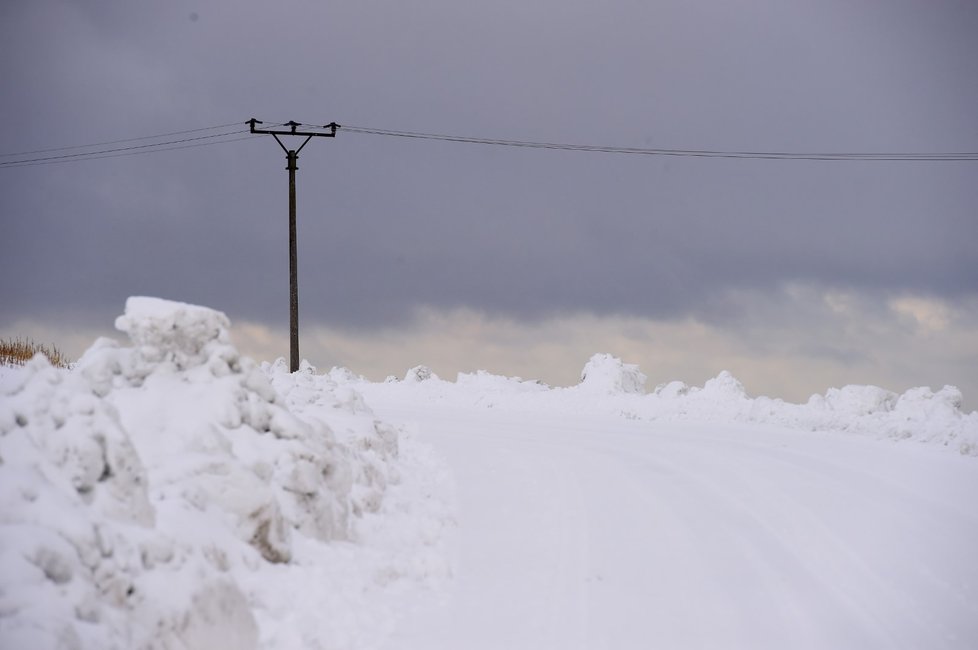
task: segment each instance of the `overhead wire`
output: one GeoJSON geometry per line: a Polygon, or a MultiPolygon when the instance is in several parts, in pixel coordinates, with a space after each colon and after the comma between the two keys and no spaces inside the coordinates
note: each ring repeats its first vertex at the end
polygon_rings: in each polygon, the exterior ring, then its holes
{"type": "Polygon", "coordinates": [[[94,160],[127,156],[142,155],[166,151],[170,151],[224,144],[249,140],[255,141],[249,134],[242,137],[206,142],[200,142],[178,146],[168,146],[163,148],[134,151],[125,151],[117,153],[110,153],[103,155],[93,155],[87,158],[74,158],[57,160],[35,161],[27,161],[22,163],[7,165],[8,168],[69,163],[74,162],[79,162],[83,160],[94,160]]]}
{"type": "MultiPolygon", "coordinates": [[[[113,154],[125,152],[148,153],[178,149],[189,148],[194,145],[182,147],[173,147],[169,145],[176,145],[204,140],[210,140],[249,133],[249,129],[240,129],[234,131],[145,144],[83,152],[8,161],[0,161],[0,167],[16,167],[47,162],[69,162],[105,158],[114,156],[103,154],[113,154]]],[[[237,138],[233,140],[216,140],[212,142],[199,144],[220,144],[247,138],[237,138]]],[[[133,141],[137,139],[130,139],[126,141],[133,141]]]]}
{"type": "MultiPolygon", "coordinates": [[[[782,151],[645,148],[490,138],[347,125],[338,127],[340,132],[369,135],[496,146],[615,154],[708,158],[786,160],[853,161],[978,161],[978,152],[803,152],[782,151]]],[[[225,124],[94,143],[13,153],[0,154],[0,158],[108,147],[89,151],[0,161],[0,169],[46,164],[54,164],[149,153],[241,141],[249,137],[230,137],[251,133],[247,128],[219,133],[119,147],[109,145],[147,141],[238,126],[248,122],[235,122],[225,124]]],[[[303,130],[309,131],[331,129],[331,125],[299,123],[303,130]]],[[[267,125],[288,126],[289,122],[280,123],[268,121],[267,125]]]]}
{"type": "Polygon", "coordinates": [[[122,143],[155,139],[219,129],[226,128],[233,126],[240,126],[240,122],[229,123],[198,128],[164,133],[153,135],[113,140],[86,144],[50,148],[0,154],[0,157],[7,157],[36,154],[105,146],[122,143]]]}
{"type": "Polygon", "coordinates": [[[642,148],[533,141],[513,140],[396,130],[371,127],[345,125],[340,127],[340,132],[346,132],[382,136],[498,146],[620,154],[714,158],[791,160],[882,161],[978,161],[978,152],[938,152],[932,153],[910,152],[807,152],[670,149],[658,148],[642,148]]]}

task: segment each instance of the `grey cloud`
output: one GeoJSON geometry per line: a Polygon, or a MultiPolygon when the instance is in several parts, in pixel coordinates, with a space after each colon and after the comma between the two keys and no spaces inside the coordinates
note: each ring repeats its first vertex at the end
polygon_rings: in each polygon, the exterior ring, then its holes
{"type": "MultiPolygon", "coordinates": [[[[937,11],[910,1],[873,9],[851,3],[782,4],[623,3],[597,11],[595,3],[279,3],[50,3],[13,3],[4,10],[4,123],[3,151],[40,148],[248,119],[296,119],[512,138],[689,148],[824,150],[978,150],[978,88],[977,10],[966,4],[937,11]]],[[[839,163],[666,159],[507,149],[380,138],[341,132],[337,139],[310,142],[298,165],[302,318],[347,326],[380,326],[405,319],[417,306],[468,307],[526,318],[581,311],[721,320],[735,318],[737,306],[723,297],[738,289],[772,290],[793,281],[894,293],[913,291],[951,297],[973,295],[977,286],[978,166],[974,163],[839,163]]],[[[236,317],[279,323],[287,307],[285,157],[270,138],[253,142],[83,163],[0,170],[4,315],[115,312],[129,294],[153,294],[213,305],[236,317]]]]}

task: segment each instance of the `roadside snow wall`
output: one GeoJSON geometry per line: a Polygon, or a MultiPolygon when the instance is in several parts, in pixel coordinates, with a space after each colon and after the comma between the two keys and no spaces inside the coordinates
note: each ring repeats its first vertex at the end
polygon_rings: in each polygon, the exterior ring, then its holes
{"type": "Polygon", "coordinates": [[[63,649],[246,649],[264,646],[254,612],[263,595],[241,585],[266,581],[254,577],[294,561],[299,541],[356,540],[358,518],[381,507],[398,452],[397,431],[375,420],[356,392],[327,380],[313,384],[311,369],[291,375],[281,367],[259,367],[229,344],[227,317],[207,308],[149,298],[130,298],[116,326],[130,337],[130,347],[102,338],[89,349],[71,372],[57,369],[38,356],[4,385],[0,399],[0,648],[63,649]]]}
{"type": "Polygon", "coordinates": [[[456,403],[528,411],[549,410],[562,413],[614,413],[630,419],[669,421],[723,422],[737,421],[780,425],[802,430],[851,432],[878,438],[913,441],[944,447],[964,455],[978,456],[978,412],[962,413],[962,395],[956,387],[946,386],[935,392],[925,387],[911,389],[901,395],[873,386],[848,386],[830,389],[823,395],[813,395],[806,404],[795,404],[765,397],[749,397],[740,381],[725,370],[699,387],[675,381],[658,386],[650,392],[645,391],[646,376],[637,365],[625,363],[610,354],[596,354],[585,364],[579,385],[563,388],[551,388],[537,382],[496,376],[483,371],[459,374],[456,383],[432,378],[422,383],[396,382],[373,386],[359,383],[363,391],[401,391],[406,399],[418,402],[456,403]]]}

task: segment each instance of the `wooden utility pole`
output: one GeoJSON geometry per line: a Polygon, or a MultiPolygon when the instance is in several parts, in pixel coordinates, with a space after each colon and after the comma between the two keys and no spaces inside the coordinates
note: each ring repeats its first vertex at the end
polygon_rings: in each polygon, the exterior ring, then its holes
{"type": "Polygon", "coordinates": [[[247,122],[250,126],[250,132],[254,134],[269,134],[273,136],[287,156],[287,169],[289,173],[289,253],[290,275],[290,372],[297,372],[299,365],[298,330],[297,246],[296,218],[295,173],[297,169],[298,154],[312,137],[335,137],[339,125],[333,122],[322,127],[329,132],[310,132],[297,130],[302,124],[292,121],[282,125],[290,128],[288,130],[258,129],[255,125],[264,123],[253,118],[247,122]],[[280,135],[287,136],[305,136],[305,139],[297,149],[288,149],[279,138],[280,135]]]}

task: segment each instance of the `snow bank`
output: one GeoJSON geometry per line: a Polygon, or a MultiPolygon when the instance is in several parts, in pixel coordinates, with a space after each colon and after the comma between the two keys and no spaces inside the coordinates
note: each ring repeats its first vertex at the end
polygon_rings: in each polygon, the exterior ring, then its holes
{"type": "MultiPolygon", "coordinates": [[[[438,532],[448,519],[437,503],[415,514],[425,527],[425,539],[405,521],[398,531],[386,531],[379,516],[400,481],[399,431],[377,420],[356,391],[307,366],[291,376],[282,362],[262,368],[239,354],[229,341],[227,317],[207,308],[149,298],[130,298],[116,326],[130,337],[130,347],[104,339],[97,341],[70,372],[54,368],[39,356],[0,387],[0,648],[169,648],[346,647],[373,633],[374,622],[348,610],[370,594],[375,575],[410,575],[410,565],[425,557],[432,576],[440,575],[438,532]],[[319,603],[294,604],[295,586],[308,576],[312,564],[328,591],[319,603]],[[275,627],[287,605],[298,615],[287,636],[275,627]],[[368,575],[350,574],[350,560],[368,575]]],[[[336,376],[347,385],[353,376],[336,376]]]]}
{"type": "Polygon", "coordinates": [[[945,447],[965,455],[978,456],[978,412],[965,413],[961,411],[962,398],[959,390],[948,385],[935,393],[928,388],[914,388],[901,395],[873,386],[849,386],[829,389],[824,395],[815,395],[805,404],[791,404],[778,399],[748,396],[741,382],[725,370],[699,388],[675,381],[660,385],[650,392],[645,391],[646,377],[638,367],[607,354],[596,354],[585,364],[580,384],[567,388],[550,388],[545,385],[492,375],[483,371],[472,374],[459,374],[457,382],[429,381],[411,386],[400,383],[377,385],[359,384],[361,389],[371,394],[376,391],[400,393],[404,400],[452,403],[507,408],[522,411],[547,411],[565,413],[615,414],[632,419],[668,421],[723,422],[737,421],[780,425],[809,431],[841,431],[894,440],[909,440],[945,447]]]}

